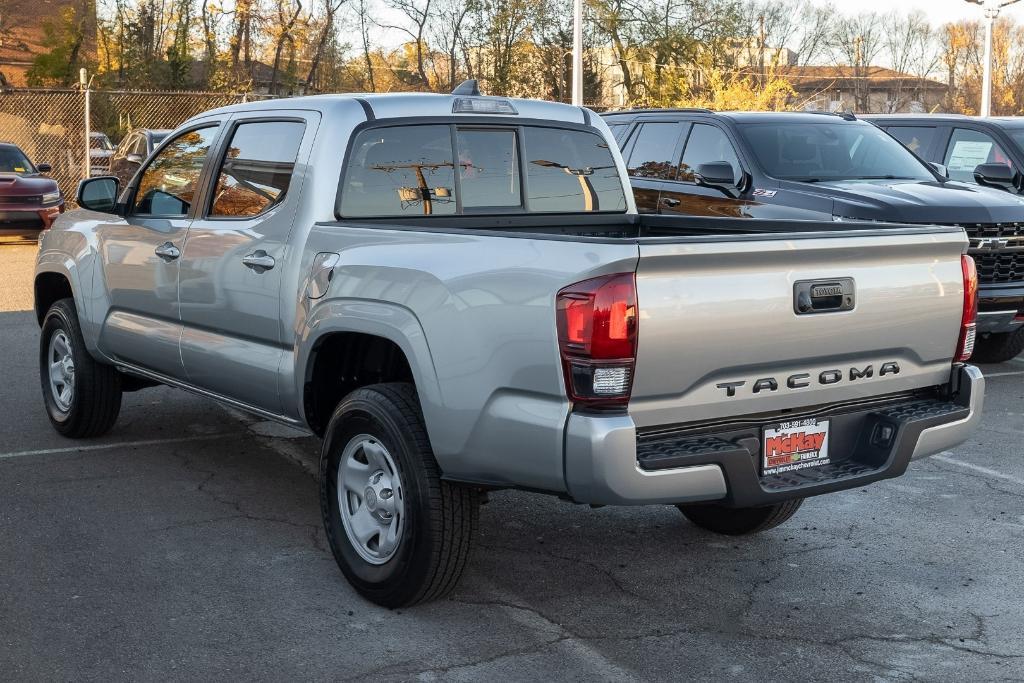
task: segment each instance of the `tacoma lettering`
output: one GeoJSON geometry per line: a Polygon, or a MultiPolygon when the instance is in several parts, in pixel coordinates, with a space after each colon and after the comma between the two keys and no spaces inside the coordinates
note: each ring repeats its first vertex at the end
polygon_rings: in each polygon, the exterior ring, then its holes
{"type": "MultiPolygon", "coordinates": [[[[873,363],[860,368],[851,366],[845,373],[840,369],[833,369],[820,372],[816,378],[818,384],[825,386],[833,385],[841,382],[846,378],[851,382],[874,377],[874,368],[873,363]]],[[[758,394],[779,391],[780,381],[773,377],[766,377],[751,381],[751,394],[758,394]]],[[[812,375],[808,373],[796,373],[787,377],[784,382],[787,389],[796,390],[809,387],[812,383],[812,375]]],[[[725,390],[727,397],[736,397],[738,389],[747,385],[747,381],[720,382],[715,387],[725,390]]],[[[897,361],[891,361],[881,365],[878,373],[879,377],[898,374],[902,371],[897,361]]]]}

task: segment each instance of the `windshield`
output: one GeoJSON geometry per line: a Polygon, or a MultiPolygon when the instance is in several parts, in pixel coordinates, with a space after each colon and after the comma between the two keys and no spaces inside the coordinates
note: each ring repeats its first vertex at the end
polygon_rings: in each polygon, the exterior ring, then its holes
{"type": "Polygon", "coordinates": [[[105,135],[91,135],[90,145],[91,149],[109,151],[113,149],[111,142],[105,135]]]}
{"type": "Polygon", "coordinates": [[[0,173],[34,174],[37,171],[22,151],[16,147],[10,146],[0,147],[0,173]]]}
{"type": "Polygon", "coordinates": [[[740,124],[740,131],[767,174],[778,179],[811,182],[880,179],[906,179],[930,181],[935,179],[923,163],[890,136],[868,123],[838,122],[786,124],[774,123],[740,124]]]}

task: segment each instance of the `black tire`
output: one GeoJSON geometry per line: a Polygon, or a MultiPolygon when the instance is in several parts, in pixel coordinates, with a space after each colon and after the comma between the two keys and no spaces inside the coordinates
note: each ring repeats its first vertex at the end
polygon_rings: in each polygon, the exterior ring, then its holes
{"type": "Polygon", "coordinates": [[[122,395],[119,374],[114,367],[95,361],[86,348],[73,299],[65,298],[54,303],[47,312],[42,325],[39,354],[41,384],[47,413],[53,427],[65,437],[76,438],[96,437],[107,433],[115,423],[120,411],[122,395]],[[61,406],[55,396],[50,380],[50,342],[60,333],[70,346],[70,356],[73,363],[73,390],[66,406],[61,406]]]}
{"type": "Polygon", "coordinates": [[[685,517],[694,524],[706,530],[725,535],[735,536],[753,534],[774,528],[788,521],[802,505],[804,499],[796,499],[765,507],[731,508],[714,504],[681,505],[677,506],[685,517]]]}
{"type": "Polygon", "coordinates": [[[993,334],[977,339],[971,361],[979,363],[1000,363],[1008,361],[1024,352],[1024,327],[1010,333],[993,334]]]}
{"type": "Polygon", "coordinates": [[[352,392],[336,408],[327,427],[320,463],[320,501],[326,535],[337,563],[351,585],[368,600],[389,608],[407,606],[444,597],[453,589],[466,566],[478,522],[479,494],[477,489],[442,481],[425,429],[422,414],[414,388],[405,383],[388,383],[369,386],[352,392]],[[338,493],[338,469],[347,447],[367,435],[384,447],[398,470],[404,502],[404,524],[393,555],[380,565],[364,559],[346,531],[338,493]]]}

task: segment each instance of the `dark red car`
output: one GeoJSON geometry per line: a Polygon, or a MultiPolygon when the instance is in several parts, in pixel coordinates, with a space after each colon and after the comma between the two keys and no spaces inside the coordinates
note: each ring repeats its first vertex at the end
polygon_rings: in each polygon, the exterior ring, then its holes
{"type": "Polygon", "coordinates": [[[9,143],[0,143],[0,230],[41,230],[49,228],[53,221],[64,209],[64,199],[55,180],[41,175],[52,170],[49,164],[34,165],[17,145],[9,143]]]}

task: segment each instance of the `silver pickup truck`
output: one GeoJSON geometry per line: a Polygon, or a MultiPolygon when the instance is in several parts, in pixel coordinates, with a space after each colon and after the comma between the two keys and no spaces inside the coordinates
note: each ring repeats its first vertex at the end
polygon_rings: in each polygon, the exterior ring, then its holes
{"type": "Polygon", "coordinates": [[[702,528],[725,534],[752,533],[784,523],[806,498],[901,475],[911,461],[962,443],[980,421],[984,379],[967,361],[974,338],[976,276],[963,231],[954,228],[784,222],[637,215],[620,155],[605,122],[586,109],[545,102],[481,97],[469,86],[449,95],[321,96],[236,105],[196,116],[169,135],[124,189],[111,177],[82,181],[76,210],[62,215],[42,237],[35,280],[42,389],[49,418],[60,433],[73,438],[97,436],[114,426],[123,393],[158,384],[182,388],[323,437],[319,491],[326,534],[341,570],[362,595],[385,606],[406,605],[442,596],[454,586],[467,561],[481,500],[488,491],[514,487],[593,505],[669,504],[702,528]]]}

